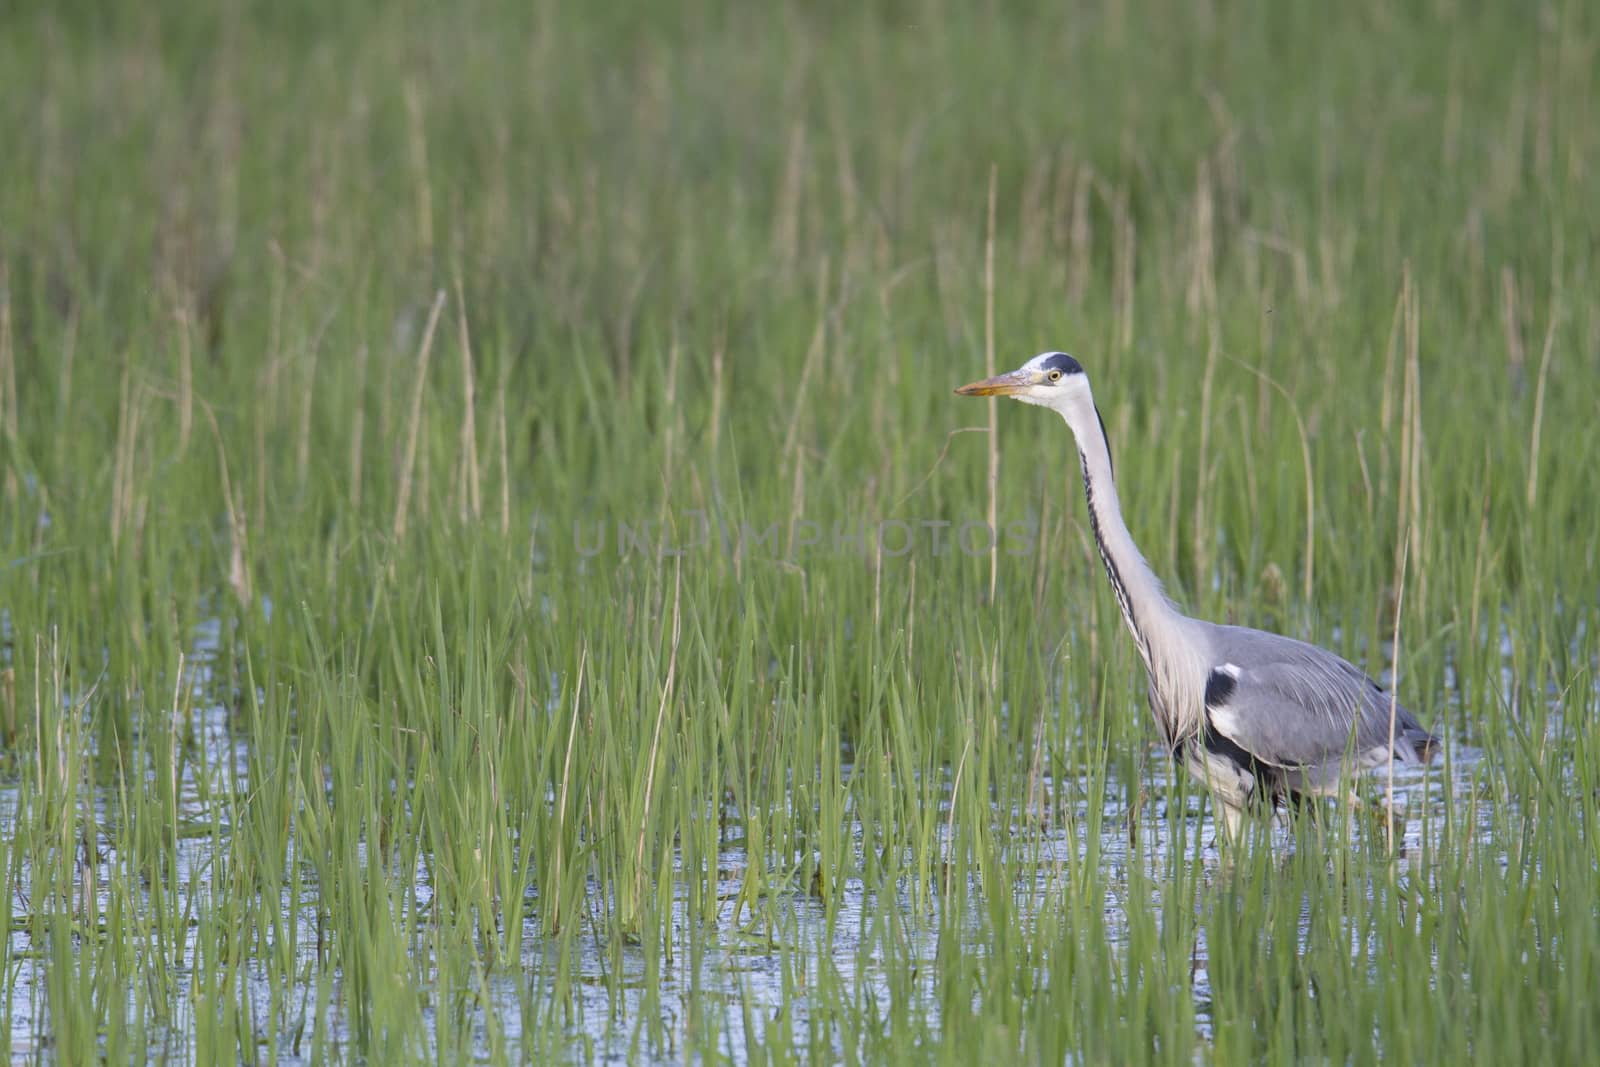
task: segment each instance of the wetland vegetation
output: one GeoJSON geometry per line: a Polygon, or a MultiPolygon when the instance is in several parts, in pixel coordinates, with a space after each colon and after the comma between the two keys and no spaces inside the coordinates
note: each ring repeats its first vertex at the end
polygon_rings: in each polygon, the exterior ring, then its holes
{"type": "Polygon", "coordinates": [[[13,1060],[219,1062],[1024,1062],[1581,1062],[1600,1042],[1600,662],[1600,302],[1600,18],[1594,4],[956,3],[228,3],[9,6],[0,17],[0,871],[10,922],[0,946],[0,1049],[13,1060]],[[1398,839],[1343,822],[1262,828],[1258,847],[1220,854],[1206,799],[1174,772],[1152,729],[1141,668],[1098,569],[1068,435],[1045,416],[998,419],[950,389],[1051,347],[1071,350],[1094,375],[1131,530],[1188,611],[1314,639],[1385,679],[1448,744],[1431,771],[1373,784],[1405,812],[1398,839]]]}

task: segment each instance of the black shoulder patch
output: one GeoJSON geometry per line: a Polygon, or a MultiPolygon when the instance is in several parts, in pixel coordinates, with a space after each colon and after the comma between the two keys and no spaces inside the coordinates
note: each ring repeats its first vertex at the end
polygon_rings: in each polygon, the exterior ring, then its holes
{"type": "Polygon", "coordinates": [[[1056,352],[1049,355],[1041,366],[1047,370],[1059,370],[1065,375],[1079,374],[1083,373],[1083,369],[1076,359],[1066,353],[1056,352]]]}
{"type": "Polygon", "coordinates": [[[1202,737],[1203,746],[1207,751],[1226,758],[1242,769],[1248,770],[1253,774],[1261,775],[1263,766],[1254,756],[1238,744],[1215,729],[1208,715],[1202,737]]]}
{"type": "Polygon", "coordinates": [[[1237,685],[1236,679],[1229,673],[1219,668],[1211,671],[1207,679],[1203,702],[1207,708],[1212,708],[1224,706],[1235,690],[1237,685]]]}
{"type": "Polygon", "coordinates": [[[1206,751],[1229,761],[1242,771],[1248,771],[1256,781],[1251,793],[1252,799],[1275,794],[1281,783],[1281,771],[1271,764],[1264,763],[1231,739],[1223,735],[1212,726],[1208,717],[1202,738],[1203,747],[1206,751]]]}

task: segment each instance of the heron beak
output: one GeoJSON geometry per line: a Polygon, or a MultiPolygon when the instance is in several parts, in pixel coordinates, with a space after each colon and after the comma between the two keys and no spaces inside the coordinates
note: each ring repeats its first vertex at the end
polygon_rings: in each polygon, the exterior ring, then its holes
{"type": "Polygon", "coordinates": [[[1029,376],[1020,371],[1015,371],[961,386],[955,390],[956,395],[971,396],[1010,396],[1024,392],[1032,383],[1029,376]]]}

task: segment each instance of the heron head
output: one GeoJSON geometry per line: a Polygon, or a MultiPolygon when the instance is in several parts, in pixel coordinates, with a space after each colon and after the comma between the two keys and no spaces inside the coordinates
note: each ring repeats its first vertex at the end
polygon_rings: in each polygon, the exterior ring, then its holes
{"type": "Polygon", "coordinates": [[[1068,399],[1087,387],[1087,379],[1079,362],[1065,352],[1053,351],[1038,355],[1014,371],[965,385],[954,391],[960,396],[1006,396],[1031,404],[1058,408],[1068,399]]]}

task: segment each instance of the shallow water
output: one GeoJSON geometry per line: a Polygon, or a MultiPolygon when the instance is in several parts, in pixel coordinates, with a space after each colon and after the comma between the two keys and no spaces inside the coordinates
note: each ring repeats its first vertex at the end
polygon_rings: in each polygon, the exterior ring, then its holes
{"type": "MultiPolygon", "coordinates": [[[[718,856],[716,929],[698,943],[711,946],[694,960],[686,931],[703,920],[690,914],[688,878],[677,879],[672,922],[675,957],[650,985],[651,963],[638,946],[611,957],[593,924],[609,912],[605,888],[590,881],[590,904],[559,1006],[549,992],[562,962],[540,928],[536,900],[530,900],[523,928],[520,973],[500,973],[487,979],[488,995],[465,1010],[483,1056],[493,1041],[524,1051],[524,1023],[540,1026],[539,1047],[549,1047],[551,1019],[559,1020],[563,1040],[592,1060],[621,1063],[676,1061],[691,1026],[714,1025],[727,1057],[735,1062],[773,1026],[790,1026],[798,1039],[806,1034],[809,989],[826,968],[866,1002],[888,1003],[891,993],[880,940],[885,917],[894,919],[896,963],[903,969],[908,959],[930,973],[937,963],[939,895],[916,902],[902,880],[890,899],[855,880],[845,883],[833,908],[797,888],[762,898],[762,922],[738,909],[745,858],[738,847],[723,847],[718,856]]],[[[1105,928],[1112,951],[1125,951],[1129,906],[1161,908],[1162,874],[1174,860],[1170,850],[1200,838],[1207,877],[1220,861],[1206,804],[1190,795],[1176,820],[1166,811],[1169,763],[1152,757],[1148,779],[1132,794],[1150,797],[1132,821],[1120,801],[1108,800],[1099,815],[1098,861],[1106,873],[1105,928]],[[1153,899],[1133,904],[1131,864],[1144,865],[1137,885],[1152,887],[1153,899]]],[[[1046,824],[1016,816],[1020,877],[1011,889],[1019,921],[1029,925],[1040,906],[1066,889],[1067,872],[1091,851],[1082,830],[1091,815],[1082,801],[1046,824]]],[[[247,787],[248,741],[235,731],[225,707],[195,707],[187,724],[200,759],[186,761],[180,791],[180,820],[202,824],[217,817],[206,798],[241,794],[247,787]]],[[[11,901],[9,1026],[13,1057],[49,1054],[49,1023],[45,1000],[46,946],[33,943],[22,919],[28,914],[28,872],[24,869],[18,895],[11,901]]],[[[1436,814],[1479,794],[1478,752],[1455,745],[1448,770],[1396,768],[1396,807],[1407,814],[1403,855],[1418,852],[1424,807],[1436,814]]],[[[309,1062],[310,1037],[283,1032],[284,1018],[269,1016],[270,988],[259,966],[246,968],[245,987],[256,1030],[272,1043],[262,1054],[282,1064],[309,1062]]],[[[178,967],[170,1003],[178,1014],[151,1029],[151,1056],[182,1061],[194,1059],[192,973],[178,967]]],[[[179,838],[176,871],[181,889],[207,898],[212,890],[212,839],[207,835],[179,838]]],[[[212,622],[196,631],[183,680],[191,694],[207,693],[220,630],[212,622]]],[[[1192,986],[1200,1035],[1209,1036],[1211,1018],[1204,924],[1193,950],[1192,986]]],[[[301,945],[316,946],[315,907],[289,900],[284,889],[283,915],[297,924],[301,945]]],[[[349,1022],[336,973],[329,1025],[336,1047],[349,1042],[349,1022]]],[[[103,834],[99,842],[101,870],[93,881],[103,906],[117,842],[103,834]]],[[[913,1013],[937,1029],[939,1008],[930,980],[922,980],[913,1013]]],[[[15,788],[0,790],[0,832],[13,834],[20,797],[15,788]]],[[[426,864],[419,862],[412,905],[426,913],[433,895],[426,864]]],[[[1084,782],[1044,779],[1046,796],[1091,796],[1084,782]]],[[[982,954],[984,927],[975,916],[961,950],[982,954]]],[[[1294,849],[1294,831],[1275,823],[1273,848],[1294,849]]],[[[316,996],[309,979],[291,998],[312,1005],[316,996]]],[[[191,964],[199,957],[192,932],[180,956],[191,964]]],[[[112,824],[105,797],[96,801],[101,828],[112,824]]],[[[1113,781],[1099,795],[1119,798],[1131,794],[1113,781]]],[[[1487,837],[1489,812],[1478,810],[1478,836],[1487,837]]],[[[308,955],[300,961],[302,974],[312,974],[317,962],[308,955]]],[[[433,1005],[423,1016],[431,1032],[433,1005]]]]}

